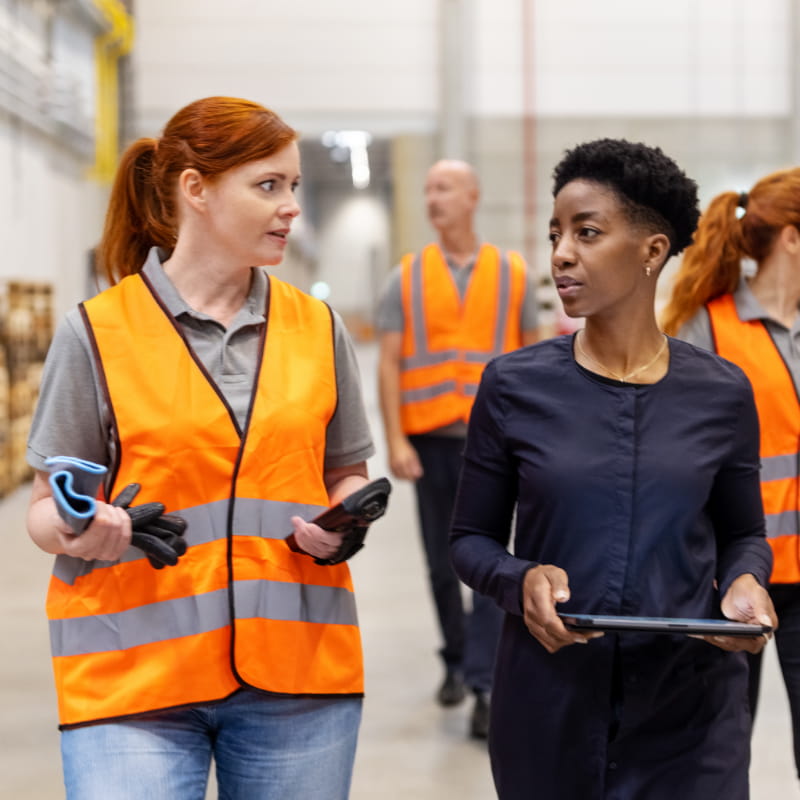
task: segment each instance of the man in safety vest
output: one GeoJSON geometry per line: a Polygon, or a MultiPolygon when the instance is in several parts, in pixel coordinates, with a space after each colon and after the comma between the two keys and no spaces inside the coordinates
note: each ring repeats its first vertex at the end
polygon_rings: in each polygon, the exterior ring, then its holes
{"type": "Polygon", "coordinates": [[[537,296],[523,259],[518,253],[502,251],[479,238],[474,229],[474,217],[479,198],[478,180],[472,167],[463,161],[441,160],[430,167],[425,184],[425,199],[429,218],[439,241],[425,247],[419,254],[407,254],[391,274],[382,296],[376,320],[380,335],[379,390],[391,472],[398,478],[415,481],[419,519],[433,596],[444,644],[440,652],[447,672],[436,697],[442,706],[456,705],[465,698],[467,686],[476,694],[469,730],[475,738],[485,738],[488,732],[488,707],[494,657],[502,614],[489,598],[473,593],[471,614],[465,613],[460,584],[450,563],[448,537],[468,419],[482,372],[489,359],[537,340],[537,296]]]}

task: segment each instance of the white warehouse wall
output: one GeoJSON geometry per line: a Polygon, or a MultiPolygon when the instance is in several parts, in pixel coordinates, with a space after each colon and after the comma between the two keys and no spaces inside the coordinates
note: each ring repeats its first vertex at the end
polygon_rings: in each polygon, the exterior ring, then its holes
{"type": "Polygon", "coordinates": [[[59,316],[87,294],[87,257],[101,230],[106,189],[88,178],[94,158],[93,140],[95,95],[94,38],[103,30],[88,10],[88,0],[64,0],[60,3],[24,0],[1,0],[0,5],[0,207],[0,242],[4,257],[0,264],[0,281],[16,279],[50,282],[55,286],[55,314],[59,316]]]}
{"type": "Polygon", "coordinates": [[[386,204],[374,195],[352,195],[341,202],[331,199],[330,208],[323,208],[323,222],[318,233],[318,243],[322,256],[316,279],[327,283],[331,288],[329,303],[341,313],[357,312],[364,308],[365,302],[370,308],[376,300],[382,284],[382,277],[389,259],[388,247],[390,220],[386,204]]]}
{"type": "Polygon", "coordinates": [[[137,43],[133,55],[136,84],[135,94],[140,133],[149,133],[160,128],[176,109],[199,97],[217,94],[246,97],[271,107],[305,134],[318,133],[332,126],[368,128],[374,132],[396,133],[402,125],[431,128],[438,108],[436,75],[437,0],[405,0],[401,3],[360,0],[294,0],[287,2],[256,0],[136,0],[137,43]]]}
{"type": "Polygon", "coordinates": [[[0,239],[4,256],[0,264],[0,280],[16,279],[51,282],[55,289],[55,312],[58,317],[87,294],[87,254],[101,232],[105,190],[87,179],[87,169],[67,150],[51,139],[5,114],[0,113],[0,193],[0,239]]]}
{"type": "Polygon", "coordinates": [[[441,5],[461,6],[465,24],[465,110],[475,116],[518,116],[526,109],[522,72],[524,41],[532,50],[534,80],[533,97],[536,113],[547,116],[775,115],[789,112],[790,0],[672,0],[668,3],[615,0],[408,0],[401,3],[358,0],[294,0],[290,3],[254,0],[136,0],[138,41],[133,56],[137,79],[136,100],[140,129],[147,134],[160,127],[175,110],[193,99],[210,94],[237,94],[268,104],[308,134],[333,126],[367,128],[378,134],[434,129],[438,119],[441,61],[454,55],[441,52],[438,26],[441,5]],[[524,8],[529,8],[530,30],[523,30],[524,8]]]}
{"type": "Polygon", "coordinates": [[[473,0],[474,57],[469,107],[476,116],[518,116],[525,104],[522,67],[524,42],[530,48],[533,61],[532,109],[542,116],[757,116],[785,114],[790,111],[790,0],[671,0],[663,4],[638,0],[608,0],[598,3],[582,0],[473,0]],[[524,7],[528,9],[529,28],[523,29],[524,7]]]}

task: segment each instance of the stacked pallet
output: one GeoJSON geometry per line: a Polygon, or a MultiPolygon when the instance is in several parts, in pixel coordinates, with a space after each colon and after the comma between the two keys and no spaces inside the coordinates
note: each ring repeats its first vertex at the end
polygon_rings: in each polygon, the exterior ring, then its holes
{"type": "Polygon", "coordinates": [[[53,309],[52,286],[48,284],[19,281],[9,281],[4,284],[2,294],[2,363],[0,367],[0,495],[5,494],[33,476],[26,459],[26,444],[40,383],[44,360],[53,332],[53,309]]]}
{"type": "Polygon", "coordinates": [[[0,497],[6,495],[13,488],[10,469],[11,457],[10,414],[10,400],[9,377],[5,349],[0,347],[0,497]]]}

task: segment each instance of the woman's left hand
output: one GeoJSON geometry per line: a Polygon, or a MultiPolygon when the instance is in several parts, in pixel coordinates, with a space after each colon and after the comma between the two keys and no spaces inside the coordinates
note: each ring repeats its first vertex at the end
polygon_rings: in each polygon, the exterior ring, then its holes
{"type": "MultiPolygon", "coordinates": [[[[330,559],[338,553],[346,533],[329,531],[297,515],[290,519],[293,527],[294,543],[301,551],[318,559],[330,559]]],[[[350,494],[358,490],[368,482],[368,476],[366,462],[359,463],[325,470],[324,481],[332,506],[350,494]]]]}
{"type": "Polygon", "coordinates": [[[337,553],[345,534],[341,532],[335,532],[326,530],[313,523],[304,520],[298,516],[293,516],[291,520],[296,545],[305,553],[320,559],[329,559],[337,553]]]}
{"type": "MultiPolygon", "coordinates": [[[[771,598],[765,588],[750,574],[743,574],[734,580],[724,597],[721,606],[724,616],[731,620],[766,625],[777,628],[778,622],[771,598]]],[[[728,637],[715,635],[702,637],[710,643],[727,651],[746,651],[752,653],[759,653],[773,634],[770,633],[752,637],[728,637]]]]}

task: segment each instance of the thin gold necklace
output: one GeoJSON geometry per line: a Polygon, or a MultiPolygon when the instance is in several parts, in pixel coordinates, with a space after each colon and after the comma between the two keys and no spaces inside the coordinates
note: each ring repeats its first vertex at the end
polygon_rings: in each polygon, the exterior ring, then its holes
{"type": "Polygon", "coordinates": [[[581,339],[584,331],[582,330],[575,338],[578,351],[588,360],[606,372],[613,378],[621,382],[628,382],[630,378],[646,370],[654,364],[662,354],[666,347],[668,342],[667,336],[663,335],[663,341],[655,356],[650,361],[643,365],[624,375],[619,375],[597,360],[587,353],[581,345],[581,339]]]}

